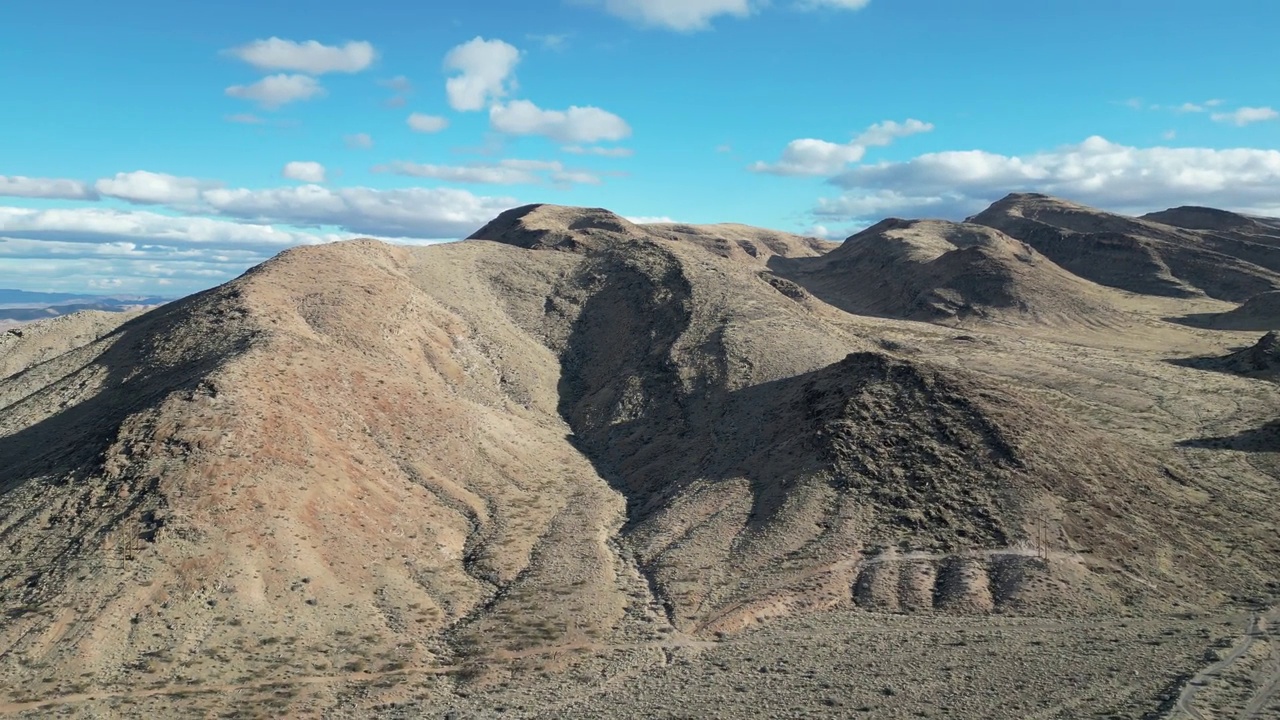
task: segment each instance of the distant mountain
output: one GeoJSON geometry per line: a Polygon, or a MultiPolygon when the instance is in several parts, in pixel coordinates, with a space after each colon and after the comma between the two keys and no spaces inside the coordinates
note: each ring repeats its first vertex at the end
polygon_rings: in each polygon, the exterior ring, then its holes
{"type": "Polygon", "coordinates": [[[1269,244],[1280,244],[1280,218],[1256,217],[1212,208],[1193,206],[1183,206],[1140,216],[1141,219],[1186,229],[1238,234],[1258,242],[1269,244]]]}
{"type": "Polygon", "coordinates": [[[122,295],[100,296],[80,294],[32,292],[12,289],[0,289],[0,328],[85,311],[124,312],[161,305],[173,299],[167,297],[122,295]]]}
{"type": "Polygon", "coordinates": [[[92,296],[80,294],[41,292],[34,292],[21,290],[0,288],[0,305],[19,304],[52,304],[86,299],[92,296]]]}
{"type": "Polygon", "coordinates": [[[827,302],[850,313],[926,321],[997,321],[1009,324],[1070,324],[1119,326],[1123,315],[1110,301],[1119,293],[1072,275],[1026,243],[986,226],[943,221],[887,219],[853,236],[827,254],[818,257],[780,258],[771,263],[771,269],[827,302]]]}
{"type": "Polygon", "coordinates": [[[127,295],[100,295],[65,293],[39,292],[0,288],[0,307],[19,305],[29,307],[39,305],[83,304],[108,303],[140,305],[138,304],[154,305],[169,301],[172,297],[127,295]]]}
{"type": "Polygon", "coordinates": [[[1040,194],[1015,192],[967,221],[989,226],[1027,243],[1068,271],[1095,282],[1135,293],[1176,297],[1206,296],[1240,303],[1259,293],[1280,289],[1280,228],[1271,236],[1263,230],[1267,225],[1226,211],[1196,212],[1181,208],[1140,219],[1106,212],[1040,194]],[[1227,225],[1253,227],[1257,232],[1222,231],[1227,225]],[[1186,228],[1151,220],[1152,216],[1185,223],[1186,228]]]}

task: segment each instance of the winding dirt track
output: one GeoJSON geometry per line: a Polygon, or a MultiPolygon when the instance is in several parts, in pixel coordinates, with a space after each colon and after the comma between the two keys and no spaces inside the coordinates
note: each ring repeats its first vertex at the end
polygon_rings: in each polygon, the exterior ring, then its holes
{"type": "MultiPolygon", "coordinates": [[[[1178,720],[1186,718],[1193,720],[1214,720],[1218,715],[1206,715],[1194,702],[1199,691],[1220,678],[1222,674],[1246,655],[1256,642],[1267,637],[1270,625],[1280,618],[1280,608],[1273,608],[1266,612],[1251,614],[1245,626],[1244,633],[1240,640],[1225,657],[1203,669],[1187,681],[1172,710],[1165,716],[1166,720],[1178,720]]],[[[1259,683],[1259,689],[1253,696],[1241,714],[1237,716],[1242,720],[1255,720],[1260,717],[1280,689],[1280,666],[1273,657],[1259,683]]]]}

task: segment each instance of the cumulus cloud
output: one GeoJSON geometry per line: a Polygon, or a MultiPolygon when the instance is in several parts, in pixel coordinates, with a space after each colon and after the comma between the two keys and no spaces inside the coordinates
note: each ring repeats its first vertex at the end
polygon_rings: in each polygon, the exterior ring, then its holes
{"type": "Polygon", "coordinates": [[[290,103],[324,96],[326,92],[314,78],[304,75],[278,74],[266,77],[255,83],[247,86],[235,85],[227,88],[224,93],[231,97],[256,102],[266,109],[273,110],[290,103]]]}
{"type": "Polygon", "coordinates": [[[13,282],[34,289],[82,292],[99,289],[142,294],[181,295],[229,280],[288,246],[346,239],[346,235],[329,234],[319,235],[206,218],[174,217],[143,211],[125,211],[94,208],[39,210],[0,207],[0,261],[15,274],[13,282]]]}
{"type": "Polygon", "coordinates": [[[583,4],[598,6],[611,14],[645,27],[654,27],[686,32],[708,29],[712,20],[720,16],[747,17],[762,3],[749,0],[578,0],[583,4]]]}
{"type": "MultiPolygon", "coordinates": [[[[579,4],[599,7],[609,13],[643,27],[661,28],[682,32],[694,32],[710,28],[715,19],[722,16],[741,18],[747,17],[770,4],[769,0],[571,0],[579,4]]],[[[867,6],[871,0],[795,0],[789,6],[802,10],[832,9],[837,10],[858,10],[867,6]]]]}
{"type": "Polygon", "coordinates": [[[369,149],[374,146],[374,142],[371,136],[366,133],[356,133],[344,137],[344,142],[348,148],[355,149],[369,149]]]}
{"type": "Polygon", "coordinates": [[[77,180],[64,179],[36,178],[21,176],[8,176],[0,175],[0,196],[49,199],[78,200],[98,200],[98,194],[85,183],[77,180]]]}
{"type": "MultiPolygon", "coordinates": [[[[304,227],[333,226],[352,233],[408,240],[433,240],[455,238],[467,235],[503,211],[519,204],[511,197],[480,197],[464,190],[441,188],[413,188],[382,190],[360,187],[332,189],[315,184],[325,171],[318,163],[291,163],[285,168],[291,178],[309,183],[303,186],[261,189],[226,188],[214,182],[145,171],[122,173],[100,180],[79,199],[96,199],[99,195],[142,205],[163,205],[190,215],[206,215],[243,220],[271,231],[269,224],[283,224],[304,227]]],[[[494,165],[506,171],[544,174],[543,181],[558,183],[600,182],[596,178],[565,167],[557,161],[511,160],[494,165]]],[[[147,219],[149,228],[155,226],[154,218],[177,219],[166,216],[137,213],[118,215],[96,208],[91,214],[30,216],[45,218],[92,218],[96,223],[120,223],[122,218],[147,219]]],[[[206,220],[188,217],[183,220],[198,223],[206,220]]],[[[432,176],[426,173],[401,172],[409,175],[432,176]]],[[[383,171],[401,171],[405,168],[389,168],[383,171]]],[[[72,224],[73,233],[83,229],[72,224]]],[[[123,226],[120,233],[133,231],[123,226]]],[[[404,165],[408,168],[432,167],[404,165]]]]}
{"type": "Polygon", "coordinates": [[[934,129],[934,125],[915,119],[908,119],[901,123],[889,120],[873,124],[855,138],[854,142],[864,146],[888,146],[896,139],[910,136],[916,134],[929,132],[934,129]]]}
{"type": "Polygon", "coordinates": [[[324,183],[326,179],[326,169],[321,163],[310,161],[293,161],[286,164],[282,171],[282,177],[296,181],[310,183],[324,183]]]}
{"type": "Polygon", "coordinates": [[[634,155],[634,151],[630,148],[620,147],[585,146],[577,145],[569,145],[561,148],[563,152],[575,155],[588,155],[592,156],[617,158],[630,157],[634,155]]]}
{"type": "Polygon", "coordinates": [[[1233,124],[1237,126],[1243,126],[1254,123],[1280,118],[1280,113],[1270,107],[1242,107],[1230,112],[1212,114],[1211,118],[1217,122],[1233,124]]]}
{"type": "Polygon", "coordinates": [[[676,223],[677,221],[667,216],[628,216],[623,218],[634,224],[640,225],[649,224],[667,224],[676,223]]]}
{"type": "MultiPolygon", "coordinates": [[[[315,184],[258,190],[221,188],[203,181],[139,171],[101,180],[99,184],[116,198],[138,203],[162,203],[184,215],[101,207],[37,209],[0,206],[0,262],[33,288],[85,291],[97,286],[157,294],[184,294],[222,282],[289,246],[368,237],[409,244],[423,244],[464,237],[504,211],[521,203],[510,197],[484,197],[453,189],[421,189],[377,190],[366,188],[329,189],[315,184]]],[[[566,171],[557,164],[528,161],[527,169],[542,168],[550,176],[566,171]]],[[[4,184],[18,186],[18,178],[3,178],[4,184]]]]}
{"type": "Polygon", "coordinates": [[[406,121],[408,125],[413,131],[423,133],[435,133],[440,132],[448,127],[449,122],[446,118],[419,113],[413,113],[408,117],[406,121]]]}
{"type": "Polygon", "coordinates": [[[506,159],[495,163],[476,163],[458,166],[399,162],[374,167],[373,172],[383,172],[414,177],[430,178],[449,182],[504,185],[535,185],[544,184],[567,185],[582,184],[599,185],[602,181],[597,175],[584,171],[567,169],[560,161],[547,161],[512,159],[506,159]]]}
{"type": "Polygon", "coordinates": [[[865,8],[870,2],[870,0],[800,0],[798,7],[808,10],[821,9],[859,10],[865,8]]]}
{"type": "Polygon", "coordinates": [[[219,245],[242,246],[267,250],[278,249],[292,245],[326,241],[340,236],[321,236],[259,224],[249,224],[202,217],[178,217],[143,211],[127,211],[97,207],[93,208],[67,208],[39,210],[0,206],[0,237],[88,244],[108,242],[131,244],[162,243],[178,247],[189,247],[195,245],[219,245]]]}
{"type": "Polygon", "coordinates": [[[618,141],[630,136],[631,128],[621,117],[597,107],[583,107],[573,106],[563,111],[542,109],[528,100],[519,100],[504,104],[496,104],[490,110],[490,123],[493,130],[512,135],[541,135],[563,143],[586,144],[604,141],[618,141]]]}
{"type": "Polygon", "coordinates": [[[1186,204],[1208,205],[1261,214],[1280,214],[1280,200],[1273,191],[1280,183],[1280,151],[1248,148],[1226,149],[1153,147],[1139,148],[1117,144],[1095,135],[1078,144],[1020,157],[977,150],[930,153],[902,162],[888,162],[858,166],[831,179],[832,183],[846,190],[840,197],[821,199],[813,212],[819,217],[852,220],[872,220],[888,214],[961,218],[1012,191],[1035,191],[1117,211],[1138,213],[1186,204]]]}
{"type": "Polygon", "coordinates": [[[366,69],[376,60],[376,51],[369,42],[349,42],[341,46],[328,46],[312,40],[301,43],[274,37],[264,40],[257,40],[226,52],[262,70],[284,70],[316,75],[335,72],[356,73],[366,69]]]}
{"type": "Polygon", "coordinates": [[[781,175],[830,175],[838,172],[850,164],[859,161],[865,156],[866,147],[855,143],[839,144],[817,139],[808,138],[790,141],[784,149],[780,161],[776,163],[766,163],[760,160],[750,166],[751,171],[781,175]]]}
{"type": "Polygon", "coordinates": [[[213,213],[256,223],[277,223],[302,227],[333,226],[349,232],[378,236],[429,239],[459,238],[470,234],[501,212],[519,204],[511,197],[480,197],[464,190],[445,188],[413,188],[382,190],[358,187],[331,189],[313,184],[294,187],[256,190],[246,189],[213,189],[203,193],[203,201],[213,213]]]}
{"type": "Polygon", "coordinates": [[[909,119],[901,123],[891,120],[873,124],[848,143],[834,143],[820,139],[806,138],[791,141],[784,149],[780,160],[776,163],[756,162],[750,166],[751,171],[778,175],[807,176],[831,175],[839,172],[849,165],[861,161],[870,147],[890,145],[896,139],[933,130],[934,125],[915,119],[909,119]]]}
{"type": "Polygon", "coordinates": [[[481,37],[476,38],[454,48],[446,55],[444,63],[447,71],[457,73],[446,80],[446,90],[450,106],[457,111],[476,111],[484,109],[489,103],[505,97],[514,83],[512,76],[521,54],[517,48],[501,40],[486,40],[481,37]]]}
{"type": "Polygon", "coordinates": [[[103,196],[120,199],[137,204],[153,204],[186,205],[197,202],[203,189],[211,187],[212,183],[194,178],[173,176],[168,174],[145,171],[119,172],[112,178],[98,180],[95,184],[95,190],[103,196]]]}

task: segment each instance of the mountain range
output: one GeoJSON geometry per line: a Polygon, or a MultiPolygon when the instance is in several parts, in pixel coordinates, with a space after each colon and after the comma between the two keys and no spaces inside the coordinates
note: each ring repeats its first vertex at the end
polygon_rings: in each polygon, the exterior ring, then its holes
{"type": "MultiPolygon", "coordinates": [[[[222,713],[254,696],[262,713],[281,715],[468,713],[539,717],[653,716],[670,701],[696,716],[738,716],[764,693],[799,703],[883,704],[884,690],[849,676],[820,692],[800,678],[760,684],[788,651],[750,644],[763,633],[790,633],[818,646],[856,626],[1016,634],[1168,621],[1175,644],[1155,663],[1144,640],[1119,632],[1110,665],[1135,675],[1126,695],[1100,690],[1051,717],[1126,715],[1176,700],[1229,619],[1270,607],[1279,589],[1277,384],[1266,368],[1241,373],[1237,351],[1280,322],[1280,222],[1204,208],[1178,208],[1133,219],[1038,194],[1013,194],[963,222],[887,219],[839,243],[736,225],[634,224],[606,210],[537,205],[507,211],[463,242],[410,248],[368,240],[292,248],[225,285],[139,313],[76,313],[0,333],[0,675],[0,712],[150,713],[180,702],[187,712],[222,713]],[[628,680],[650,672],[674,679],[653,697],[628,680]],[[716,654],[750,646],[757,655],[731,661],[716,654]]],[[[1014,661],[1035,644],[1018,640],[1016,649],[964,661],[980,669],[1014,661]]],[[[982,717],[1032,717],[1012,691],[982,717]]],[[[906,691],[894,707],[903,712],[928,699],[906,691]]]]}

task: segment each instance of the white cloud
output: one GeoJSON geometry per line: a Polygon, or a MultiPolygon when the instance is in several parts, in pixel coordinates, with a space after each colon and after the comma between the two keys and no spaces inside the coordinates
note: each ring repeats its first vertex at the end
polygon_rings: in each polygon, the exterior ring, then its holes
{"type": "Polygon", "coordinates": [[[374,146],[374,142],[371,136],[366,133],[356,133],[344,137],[344,141],[347,147],[353,149],[369,149],[374,146]]]}
{"type": "Polygon", "coordinates": [[[849,10],[859,10],[865,8],[870,2],[870,0],[800,0],[798,6],[802,9],[819,9],[823,8],[849,10]]]}
{"type": "Polygon", "coordinates": [[[678,221],[666,216],[629,216],[624,218],[631,223],[639,225],[650,224],[671,224],[678,221]]]}
{"type": "Polygon", "coordinates": [[[573,106],[564,111],[545,110],[526,100],[519,100],[504,104],[496,104],[490,110],[490,123],[494,130],[513,135],[539,135],[548,137],[559,142],[585,144],[603,141],[618,141],[630,136],[631,128],[621,117],[599,108],[573,106]]]}
{"type": "Polygon", "coordinates": [[[229,122],[241,124],[262,124],[266,121],[255,115],[247,113],[236,114],[228,115],[225,119],[229,122]]]}
{"type": "Polygon", "coordinates": [[[104,196],[121,199],[136,204],[156,204],[185,205],[197,202],[203,189],[211,187],[211,183],[194,178],[173,176],[168,174],[145,171],[126,172],[118,173],[112,178],[98,180],[95,184],[96,191],[104,196]]]}
{"type": "Polygon", "coordinates": [[[577,145],[570,145],[560,148],[563,152],[576,155],[589,155],[601,157],[610,157],[617,158],[630,157],[634,155],[634,151],[630,148],[620,147],[585,146],[577,145]]]}
{"type": "Polygon", "coordinates": [[[708,29],[712,20],[720,16],[746,17],[752,13],[760,3],[749,0],[578,0],[584,4],[596,5],[614,15],[643,26],[664,28],[684,32],[708,29]]]}
{"type": "Polygon", "coordinates": [[[478,163],[459,166],[397,162],[374,167],[373,171],[416,177],[429,178],[450,182],[503,185],[533,185],[550,183],[558,185],[588,184],[597,185],[603,181],[597,176],[585,171],[567,169],[558,161],[543,161],[512,159],[507,159],[494,163],[478,163]]]}
{"type": "Polygon", "coordinates": [[[867,220],[891,213],[909,216],[964,217],[1011,191],[1038,191],[1099,207],[1125,212],[1143,212],[1186,204],[1207,205],[1260,214],[1280,214],[1280,200],[1273,189],[1280,185],[1280,151],[1248,148],[1227,149],[1154,147],[1140,148],[1125,146],[1094,136],[1078,144],[1020,157],[1002,155],[979,150],[929,153],[904,162],[888,162],[857,167],[832,179],[832,183],[847,190],[841,197],[821,199],[813,212],[820,217],[867,220]]]}
{"type": "Polygon", "coordinates": [[[901,123],[890,120],[872,124],[853,141],[856,143],[868,147],[889,145],[896,139],[922,133],[931,132],[934,128],[933,124],[910,118],[901,123]]]}
{"type": "Polygon", "coordinates": [[[8,176],[0,175],[0,196],[32,198],[73,200],[98,200],[98,194],[85,183],[77,180],[26,177],[22,176],[8,176]]]}
{"type": "Polygon", "coordinates": [[[1244,126],[1252,123],[1272,120],[1280,118],[1280,113],[1270,107],[1241,107],[1234,111],[1225,113],[1215,113],[1211,116],[1214,121],[1233,124],[1237,126],[1244,126]]]}
{"type": "Polygon", "coordinates": [[[1162,138],[1169,141],[1174,140],[1177,136],[1177,132],[1173,128],[1162,133],[1162,138]]]}
{"type": "Polygon", "coordinates": [[[780,161],[772,164],[759,161],[750,166],[751,171],[781,175],[830,175],[838,172],[850,164],[861,160],[866,152],[866,147],[855,143],[839,144],[811,138],[790,141],[783,151],[780,161]]]}
{"type": "Polygon", "coordinates": [[[895,139],[933,130],[934,125],[914,119],[909,119],[901,123],[891,120],[873,124],[850,142],[842,144],[810,138],[791,141],[784,149],[780,160],[776,163],[756,162],[750,166],[751,171],[778,175],[805,176],[831,175],[839,172],[850,164],[861,161],[869,147],[890,145],[895,139]]]}
{"type": "Polygon", "coordinates": [[[500,40],[487,40],[477,37],[472,40],[454,48],[446,55],[444,63],[446,70],[458,73],[446,81],[447,95],[451,108],[461,111],[476,111],[484,109],[489,103],[505,97],[513,83],[512,74],[520,59],[520,53],[517,48],[500,40]]]}
{"type": "Polygon", "coordinates": [[[265,109],[275,109],[292,102],[324,96],[326,92],[313,77],[302,75],[279,74],[266,77],[251,85],[245,86],[236,85],[227,88],[224,93],[231,97],[257,102],[265,109]]]}
{"type": "Polygon", "coordinates": [[[601,185],[602,181],[598,176],[587,171],[577,170],[567,170],[552,173],[550,178],[555,185],[565,187],[576,185],[601,185]]]}
{"type": "Polygon", "coordinates": [[[858,225],[841,228],[833,227],[818,223],[810,226],[798,232],[799,235],[833,241],[842,241],[865,227],[865,225],[858,225]]]}
{"type": "MultiPolygon", "coordinates": [[[[424,244],[466,236],[500,213],[519,204],[514,198],[480,197],[462,190],[434,189],[373,190],[366,188],[331,190],[314,184],[297,187],[255,190],[202,187],[197,201],[184,204],[184,212],[222,217],[177,216],[141,210],[121,210],[101,207],[40,210],[0,206],[0,264],[10,271],[19,287],[84,291],[94,287],[115,287],[132,292],[172,295],[196,291],[229,279],[287,247],[364,237],[411,244],[424,244]],[[308,231],[304,228],[338,228],[332,231],[308,231]]],[[[124,194],[148,202],[165,197],[188,201],[192,182],[155,173],[125,173],[104,182],[124,194]]]]}
{"type": "Polygon", "coordinates": [[[309,183],[324,183],[326,179],[326,169],[321,163],[310,161],[293,161],[286,164],[282,171],[282,176],[288,179],[309,183]]]}
{"type": "Polygon", "coordinates": [[[341,237],[336,235],[322,236],[276,228],[268,225],[243,223],[200,217],[177,217],[142,211],[126,211],[103,208],[67,208],[38,210],[0,206],[0,236],[61,242],[94,244],[108,242],[131,244],[163,243],[181,247],[212,244],[277,249],[297,244],[318,242],[341,237]]]}
{"type": "Polygon", "coordinates": [[[332,189],[314,185],[304,185],[298,187],[263,189],[213,189],[203,193],[203,201],[215,214],[260,223],[275,223],[309,227],[334,226],[350,232],[376,236],[430,239],[456,238],[466,236],[503,211],[519,204],[513,198],[476,196],[464,190],[448,188],[414,188],[383,190],[357,187],[332,189]]]}
{"type": "Polygon", "coordinates": [[[341,47],[324,45],[313,40],[300,43],[275,37],[265,40],[258,40],[226,52],[262,70],[285,70],[317,75],[334,72],[355,73],[366,69],[377,59],[374,47],[369,42],[348,42],[341,47]]]}
{"type": "Polygon", "coordinates": [[[423,133],[436,133],[442,131],[448,127],[449,122],[446,118],[419,113],[413,113],[408,117],[406,121],[408,125],[413,131],[423,133]]]}
{"type": "Polygon", "coordinates": [[[570,36],[567,34],[526,34],[525,38],[538,43],[545,49],[558,51],[564,49],[567,41],[570,36]]]}

